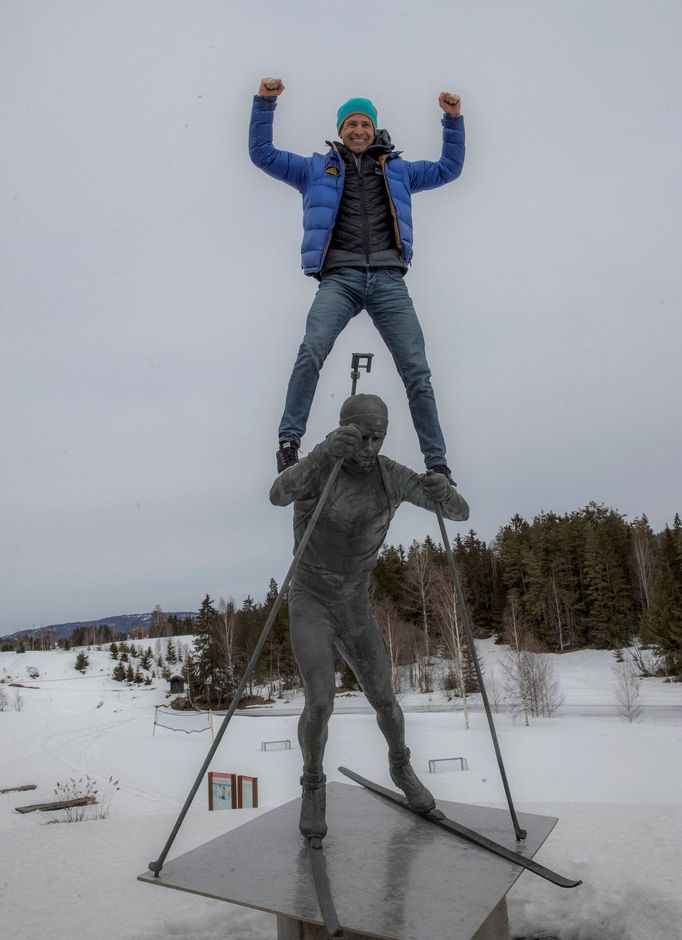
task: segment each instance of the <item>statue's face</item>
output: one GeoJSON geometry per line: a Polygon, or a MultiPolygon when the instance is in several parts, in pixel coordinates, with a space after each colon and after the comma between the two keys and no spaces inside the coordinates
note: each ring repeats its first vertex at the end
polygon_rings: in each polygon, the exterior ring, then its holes
{"type": "Polygon", "coordinates": [[[362,442],[360,447],[351,458],[347,458],[346,464],[359,472],[369,472],[374,466],[384,441],[386,433],[385,422],[361,421],[363,422],[354,422],[362,434],[362,442]]]}

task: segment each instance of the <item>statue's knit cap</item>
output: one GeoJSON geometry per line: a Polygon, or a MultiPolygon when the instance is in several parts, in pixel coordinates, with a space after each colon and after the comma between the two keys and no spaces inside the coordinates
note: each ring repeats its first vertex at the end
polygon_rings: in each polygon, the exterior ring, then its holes
{"type": "Polygon", "coordinates": [[[358,421],[365,426],[369,424],[385,431],[388,425],[388,409],[382,399],[375,395],[365,394],[360,393],[349,398],[343,403],[340,414],[340,425],[354,424],[358,421]]]}
{"type": "Polygon", "coordinates": [[[360,113],[369,117],[376,130],[377,124],[377,110],[371,101],[366,98],[356,97],[358,98],[352,98],[347,101],[338,109],[337,116],[337,131],[339,131],[343,123],[348,116],[355,113],[360,113]]]}

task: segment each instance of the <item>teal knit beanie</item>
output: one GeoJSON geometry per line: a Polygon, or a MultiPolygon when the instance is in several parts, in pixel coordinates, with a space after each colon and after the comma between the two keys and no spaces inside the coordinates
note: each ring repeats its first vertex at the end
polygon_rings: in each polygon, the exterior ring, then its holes
{"type": "Polygon", "coordinates": [[[370,99],[357,97],[359,98],[352,98],[347,101],[338,109],[337,116],[337,131],[339,131],[345,119],[350,115],[356,113],[360,113],[369,117],[376,130],[377,124],[377,111],[370,99]]]}

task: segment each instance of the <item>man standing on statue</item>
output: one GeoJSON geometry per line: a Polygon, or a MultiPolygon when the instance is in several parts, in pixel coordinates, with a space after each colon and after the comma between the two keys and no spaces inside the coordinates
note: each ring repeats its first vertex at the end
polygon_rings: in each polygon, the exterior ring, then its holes
{"type": "Polygon", "coordinates": [[[403,714],[392,688],[390,661],[380,630],[370,608],[369,589],[371,574],[397,508],[405,501],[434,512],[438,503],[447,519],[465,521],[470,513],[467,503],[443,474],[429,473],[421,475],[379,454],[389,422],[386,405],[378,396],[359,394],[347,399],[340,412],[340,426],[301,460],[280,474],[271,488],[270,501],[282,507],[294,502],[295,551],[337,459],[343,457],[343,464],[324,505],[288,592],[292,648],[304,683],[305,703],[297,731],[303,757],[301,831],[305,837],[321,839],[326,835],[324,753],[335,694],[334,646],[353,670],[377,717],[377,723],[387,742],[391,779],[405,794],[411,808],[427,813],[436,806],[433,797],[413,772],[405,739],[403,714]]]}
{"type": "Polygon", "coordinates": [[[277,149],[273,143],[274,110],[285,86],[279,78],[264,78],[254,99],[249,136],[251,161],[270,175],[293,186],[301,193],[303,202],[302,266],[304,273],[321,281],[307,319],[305,333],[288,386],[284,411],[279,428],[278,473],[296,463],[322,366],[340,332],[365,308],[390,351],[406,390],[411,414],[427,469],[441,473],[452,483],[420,324],[404,280],[413,252],[411,194],[445,185],[460,175],[464,158],[464,126],[459,95],[443,91],[438,99],[442,112],[442,151],[439,161],[407,161],[394,147],[387,132],[377,128],[377,110],[368,98],[351,98],[337,110],[338,142],[328,142],[329,152],[308,157],[277,149]]]}

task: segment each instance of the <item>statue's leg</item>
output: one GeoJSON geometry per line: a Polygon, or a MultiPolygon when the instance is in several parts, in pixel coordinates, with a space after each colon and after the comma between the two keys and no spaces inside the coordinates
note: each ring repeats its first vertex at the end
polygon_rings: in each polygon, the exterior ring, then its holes
{"type": "Polygon", "coordinates": [[[345,623],[341,636],[337,642],[342,653],[353,670],[368,700],[376,712],[378,725],[389,745],[389,767],[392,780],[405,794],[410,806],[422,812],[430,812],[436,805],[432,795],[415,774],[410,762],[410,751],[405,744],[404,717],[392,687],[390,659],[378,625],[367,604],[363,609],[355,610],[345,623]]]}
{"type": "Polygon", "coordinates": [[[335,690],[334,647],[334,631],[329,614],[320,600],[300,588],[293,588],[289,600],[290,626],[293,651],[304,684],[305,702],[298,726],[298,738],[303,757],[302,792],[302,805],[299,826],[301,833],[308,838],[323,838],[326,834],[326,778],[323,771],[323,757],[328,734],[328,722],[333,710],[335,690]]]}

